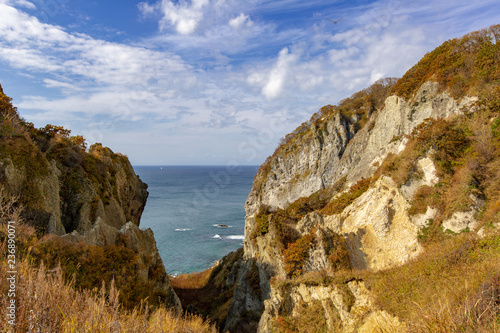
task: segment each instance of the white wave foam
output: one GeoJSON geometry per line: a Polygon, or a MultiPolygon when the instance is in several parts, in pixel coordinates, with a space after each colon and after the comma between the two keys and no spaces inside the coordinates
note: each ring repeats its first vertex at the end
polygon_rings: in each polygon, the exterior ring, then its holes
{"type": "Polygon", "coordinates": [[[230,236],[226,236],[225,238],[235,240],[244,240],[245,236],[243,235],[228,235],[230,236]]]}
{"type": "Polygon", "coordinates": [[[194,229],[190,228],[176,228],[175,231],[180,231],[178,232],[186,231],[190,231],[194,229]]]}
{"type": "Polygon", "coordinates": [[[212,237],[214,238],[221,239],[223,238],[219,235],[217,234],[212,237]]]}

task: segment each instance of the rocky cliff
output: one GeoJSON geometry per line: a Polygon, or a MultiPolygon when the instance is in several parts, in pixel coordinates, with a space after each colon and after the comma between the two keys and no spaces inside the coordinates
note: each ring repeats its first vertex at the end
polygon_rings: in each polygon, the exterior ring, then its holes
{"type": "Polygon", "coordinates": [[[236,323],[243,313],[260,317],[259,332],[284,331],[301,331],[299,317],[316,316],[325,331],[361,332],[377,330],[404,331],[405,324],[379,306],[361,280],[343,279],[339,284],[330,278],[312,282],[307,278],[319,273],[330,277],[345,276],[345,272],[380,272],[401,267],[425,254],[424,243],[438,243],[451,234],[445,232],[477,231],[478,226],[498,219],[496,187],[484,172],[495,172],[498,154],[495,133],[497,127],[500,74],[498,25],[446,43],[426,56],[400,80],[381,81],[335,106],[326,107],[284,139],[276,151],[260,168],[246,203],[244,262],[240,264],[241,277],[252,264],[258,268],[260,289],[257,297],[243,278],[237,285],[225,329],[236,332],[236,323]],[[488,75],[482,62],[488,62],[488,75]],[[488,157],[484,159],[481,154],[487,151],[488,157]]]}
{"type": "MultiPolygon", "coordinates": [[[[37,229],[39,235],[48,234],[59,236],[62,241],[92,247],[114,249],[132,258],[133,263],[123,263],[124,266],[133,265],[132,269],[137,278],[152,290],[134,293],[146,296],[148,293],[162,298],[154,301],[163,303],[181,311],[180,302],[169,283],[169,279],[158,252],[152,231],[138,228],[148,195],[147,186],[135,173],[127,157],[96,143],[87,149],[85,141],[81,136],[70,136],[70,131],[59,126],[49,125],[39,129],[19,117],[16,108],[12,106],[10,98],[0,88],[0,186],[22,206],[22,218],[37,229]]],[[[59,253],[57,257],[50,257],[39,251],[34,254],[41,260],[56,261],[66,257],[69,253],[59,253]]],[[[85,255],[69,244],[66,248],[68,252],[77,251],[83,260],[85,255]]],[[[131,283],[124,281],[124,285],[140,287],[140,282],[131,283]]],[[[86,274],[94,268],[88,267],[86,274]]]]}
{"type": "Polygon", "coordinates": [[[82,137],[69,137],[69,132],[59,127],[49,125],[42,129],[34,129],[31,124],[23,123],[12,110],[4,109],[3,132],[0,149],[0,178],[2,185],[14,195],[20,196],[25,205],[26,218],[36,225],[40,231],[61,235],[77,230],[81,235],[91,229],[94,222],[99,217],[109,225],[118,228],[130,221],[138,225],[148,195],[146,186],[136,175],[126,156],[114,153],[100,144],[93,144],[86,153],[84,143],[76,141],[82,137]]]}

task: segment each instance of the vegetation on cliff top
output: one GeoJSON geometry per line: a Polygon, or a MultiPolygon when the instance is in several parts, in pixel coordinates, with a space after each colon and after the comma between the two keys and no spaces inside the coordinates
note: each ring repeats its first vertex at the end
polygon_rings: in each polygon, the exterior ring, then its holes
{"type": "Polygon", "coordinates": [[[447,91],[455,98],[460,98],[466,95],[480,95],[489,90],[491,84],[500,79],[500,24],[499,24],[448,41],[427,54],[399,80],[393,88],[391,93],[405,98],[410,99],[423,83],[429,81],[438,82],[442,91],[447,91]]]}
{"type": "MultiPolygon", "coordinates": [[[[37,180],[41,180],[48,175],[53,163],[58,170],[59,177],[62,222],[67,232],[71,232],[77,228],[77,222],[82,206],[82,192],[90,186],[95,189],[95,197],[89,199],[88,205],[100,201],[105,205],[109,204],[111,198],[115,198],[118,203],[122,204],[124,200],[123,196],[125,191],[119,192],[117,184],[117,173],[123,169],[129,179],[136,179],[131,166],[126,156],[115,153],[99,144],[95,144],[86,152],[87,146],[83,136],[71,136],[70,131],[60,126],[49,125],[39,128],[19,117],[17,110],[12,104],[12,100],[0,90],[0,182],[6,184],[8,169],[11,174],[15,173],[16,183],[6,188],[13,195],[17,195],[25,208],[23,214],[26,221],[35,227],[42,233],[46,232],[50,215],[43,203],[43,198],[46,194],[37,180]]],[[[127,219],[135,221],[135,219],[126,211],[127,219]]]]}

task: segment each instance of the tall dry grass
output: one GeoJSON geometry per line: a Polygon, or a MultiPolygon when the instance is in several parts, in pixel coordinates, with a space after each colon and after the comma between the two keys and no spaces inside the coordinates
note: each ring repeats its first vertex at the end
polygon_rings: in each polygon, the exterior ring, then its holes
{"type": "MultiPolygon", "coordinates": [[[[182,316],[164,307],[160,307],[154,310],[144,302],[131,311],[123,310],[118,300],[118,292],[112,283],[108,291],[104,286],[99,290],[76,290],[73,285],[73,281],[64,281],[63,273],[60,267],[53,270],[46,270],[43,264],[38,268],[32,267],[28,261],[24,260],[17,264],[16,301],[16,325],[14,329],[5,319],[8,299],[8,284],[2,284],[0,288],[0,306],[3,316],[0,326],[2,332],[113,332],[216,332],[215,327],[197,316],[182,316]]],[[[0,264],[0,281],[6,281],[9,270],[6,261],[2,260],[0,264]]],[[[0,249],[5,254],[5,242],[0,249]]]]}
{"type": "Polygon", "coordinates": [[[412,332],[500,332],[500,235],[494,235],[480,240],[474,235],[465,233],[437,244],[428,245],[424,254],[403,266],[375,273],[359,274],[376,297],[376,303],[378,307],[389,312],[408,324],[412,332]]]}
{"type": "Polygon", "coordinates": [[[124,310],[119,301],[119,292],[116,288],[113,279],[107,291],[104,282],[100,290],[77,290],[74,285],[74,279],[66,280],[60,266],[48,271],[43,264],[36,267],[17,250],[16,256],[15,291],[16,316],[14,327],[8,322],[7,307],[13,298],[9,296],[10,283],[5,283],[13,270],[9,265],[7,254],[8,254],[7,221],[15,221],[16,239],[19,247],[26,242],[24,240],[35,236],[35,231],[32,227],[25,225],[20,217],[22,209],[15,197],[10,197],[0,185],[0,282],[0,332],[48,332],[52,333],[65,332],[111,333],[126,332],[146,332],[150,333],[161,332],[217,332],[216,327],[198,316],[178,314],[162,306],[153,308],[145,301],[138,305],[132,310],[124,310]]]}

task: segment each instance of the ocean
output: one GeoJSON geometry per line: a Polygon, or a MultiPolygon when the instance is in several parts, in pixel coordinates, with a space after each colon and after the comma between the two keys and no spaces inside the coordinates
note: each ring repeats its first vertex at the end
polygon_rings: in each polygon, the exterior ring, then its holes
{"type": "Polygon", "coordinates": [[[207,269],[224,256],[242,246],[244,238],[244,204],[252,186],[253,179],[257,171],[258,166],[240,166],[236,167],[214,166],[134,166],[134,170],[148,186],[149,195],[140,224],[140,228],[151,228],[154,233],[158,249],[168,274],[175,275],[200,271],[207,269]]]}

